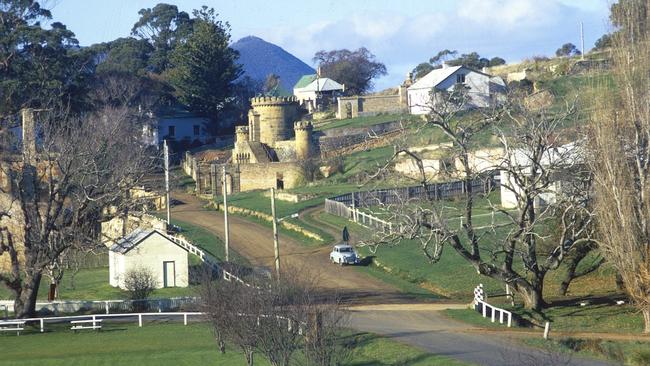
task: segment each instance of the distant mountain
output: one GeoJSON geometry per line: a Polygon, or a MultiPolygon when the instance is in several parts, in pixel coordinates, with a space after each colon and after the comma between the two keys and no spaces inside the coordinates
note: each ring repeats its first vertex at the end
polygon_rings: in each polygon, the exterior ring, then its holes
{"type": "Polygon", "coordinates": [[[280,82],[283,88],[292,93],[293,87],[300,77],[306,74],[315,74],[315,70],[299,59],[278,46],[255,36],[246,36],[230,46],[240,52],[239,62],[242,66],[245,74],[255,79],[264,81],[269,74],[274,73],[280,76],[280,82]]]}

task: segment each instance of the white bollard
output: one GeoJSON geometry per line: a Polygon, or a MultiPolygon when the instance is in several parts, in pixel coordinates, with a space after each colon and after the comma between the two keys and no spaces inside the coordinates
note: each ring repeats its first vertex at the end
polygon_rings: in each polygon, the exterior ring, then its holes
{"type": "Polygon", "coordinates": [[[546,322],[545,324],[544,335],[544,339],[548,339],[548,337],[550,330],[550,322],[546,322]]]}

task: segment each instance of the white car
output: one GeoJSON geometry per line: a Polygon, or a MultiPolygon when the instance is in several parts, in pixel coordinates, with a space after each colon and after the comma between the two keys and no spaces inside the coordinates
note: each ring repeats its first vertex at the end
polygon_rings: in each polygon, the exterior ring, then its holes
{"type": "Polygon", "coordinates": [[[359,258],[357,254],[354,250],[353,247],[347,244],[341,244],[335,245],[330,255],[330,261],[333,263],[338,263],[339,265],[348,264],[355,264],[359,263],[359,258]]]}

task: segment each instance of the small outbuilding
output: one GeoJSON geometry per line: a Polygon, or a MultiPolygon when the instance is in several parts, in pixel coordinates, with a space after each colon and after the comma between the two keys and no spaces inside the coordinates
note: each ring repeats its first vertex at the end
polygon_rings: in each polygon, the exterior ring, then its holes
{"type": "Polygon", "coordinates": [[[189,274],[188,263],[188,252],[173,241],[164,233],[155,229],[146,229],[138,228],[128,235],[118,240],[109,250],[109,265],[110,285],[114,287],[125,288],[125,275],[132,270],[142,268],[149,270],[157,281],[157,288],[170,287],[187,287],[189,274]]]}

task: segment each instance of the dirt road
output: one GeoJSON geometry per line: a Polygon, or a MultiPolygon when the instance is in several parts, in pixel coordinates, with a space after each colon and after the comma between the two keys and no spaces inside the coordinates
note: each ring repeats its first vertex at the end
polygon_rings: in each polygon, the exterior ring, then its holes
{"type": "MultiPolygon", "coordinates": [[[[281,267],[297,269],[301,272],[308,272],[317,277],[320,285],[325,289],[334,291],[344,299],[357,303],[385,303],[410,301],[409,297],[403,294],[396,288],[366,275],[351,267],[334,265],[329,262],[329,247],[309,248],[281,234],[279,239],[280,247],[281,267]]],[[[248,221],[232,214],[229,218],[230,234],[230,246],[240,254],[248,259],[252,265],[273,268],[274,253],[273,249],[272,230],[262,225],[248,221]]],[[[172,216],[176,219],[202,227],[223,238],[224,233],[223,212],[205,210],[202,206],[204,202],[194,196],[174,191],[173,198],[181,202],[172,208],[172,216]]]]}

